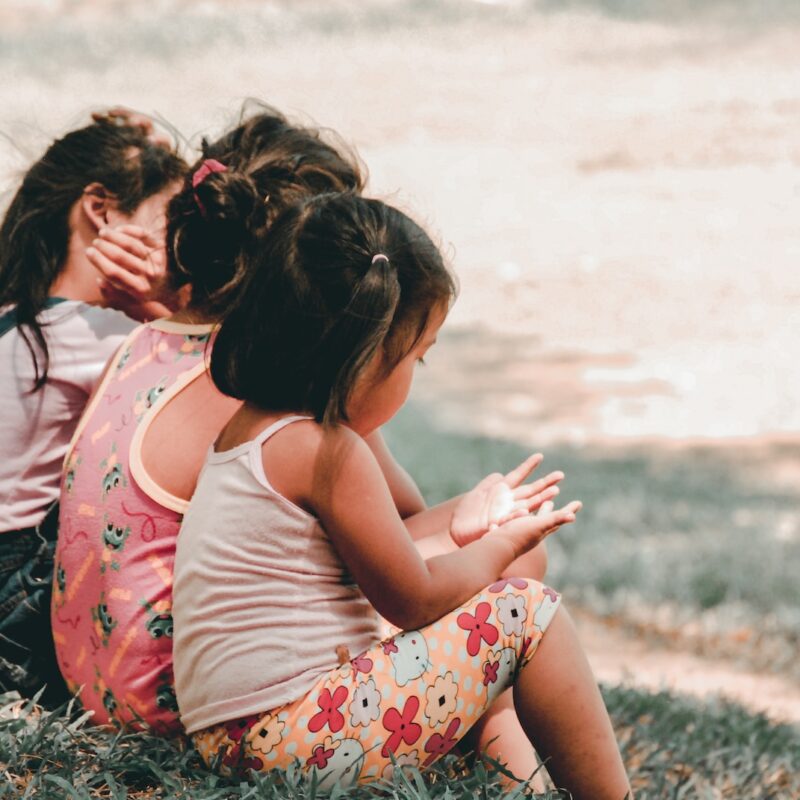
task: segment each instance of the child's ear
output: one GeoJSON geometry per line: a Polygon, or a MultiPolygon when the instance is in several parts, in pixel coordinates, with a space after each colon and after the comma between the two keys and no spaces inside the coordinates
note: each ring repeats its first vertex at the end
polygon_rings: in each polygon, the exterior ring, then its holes
{"type": "Polygon", "coordinates": [[[97,231],[108,224],[108,213],[115,207],[114,198],[101,183],[94,182],[84,188],[80,203],[83,213],[97,231]]]}

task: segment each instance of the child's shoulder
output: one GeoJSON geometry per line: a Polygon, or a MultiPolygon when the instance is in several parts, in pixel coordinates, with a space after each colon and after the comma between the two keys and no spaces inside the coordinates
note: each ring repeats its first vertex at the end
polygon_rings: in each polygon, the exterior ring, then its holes
{"type": "Polygon", "coordinates": [[[244,403],[224,427],[215,444],[216,451],[226,451],[250,442],[259,445],[265,458],[269,455],[275,460],[286,460],[296,463],[312,461],[322,456],[330,458],[367,447],[361,436],[343,425],[325,426],[308,416],[301,413],[293,414],[266,412],[244,403]]]}
{"type": "Polygon", "coordinates": [[[256,442],[261,439],[261,457],[265,478],[277,492],[314,515],[318,510],[319,504],[328,494],[332,485],[340,478],[352,473],[357,463],[364,469],[367,460],[374,460],[371,452],[362,437],[345,426],[323,426],[312,419],[294,417],[290,424],[287,418],[276,420],[266,420],[261,433],[252,438],[256,442]]]}
{"type": "Polygon", "coordinates": [[[252,438],[263,438],[261,450],[265,450],[268,443],[271,451],[283,450],[295,460],[312,459],[340,459],[353,452],[369,452],[369,448],[361,436],[345,425],[327,426],[323,425],[312,418],[297,416],[266,420],[260,435],[252,438]]]}

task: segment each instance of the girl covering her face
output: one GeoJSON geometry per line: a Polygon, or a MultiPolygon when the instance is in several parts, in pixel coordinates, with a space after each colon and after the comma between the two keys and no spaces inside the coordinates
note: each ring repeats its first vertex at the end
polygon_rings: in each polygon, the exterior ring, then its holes
{"type": "Polygon", "coordinates": [[[102,301],[97,274],[84,250],[101,229],[131,222],[163,224],[163,210],[186,166],[173,151],[154,143],[140,125],[119,124],[105,117],[56,141],[26,173],[0,224],[0,405],[0,444],[4,455],[0,469],[0,679],[0,691],[15,689],[29,695],[48,682],[44,702],[55,702],[63,696],[63,684],[54,665],[48,611],[57,511],[53,505],[58,496],[61,464],[78,419],[110,356],[136,323],[121,313],[97,306],[102,301]]]}

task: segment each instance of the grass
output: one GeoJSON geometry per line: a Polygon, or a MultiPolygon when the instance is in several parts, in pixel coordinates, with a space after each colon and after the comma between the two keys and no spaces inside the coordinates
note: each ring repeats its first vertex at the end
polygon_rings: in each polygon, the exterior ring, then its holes
{"type": "MultiPolygon", "coordinates": [[[[566,447],[545,448],[545,469],[564,469],[563,498],[583,500],[584,508],[576,525],[562,529],[548,541],[550,561],[548,579],[570,602],[674,645],[708,654],[744,660],[757,669],[780,671],[800,678],[800,663],[796,658],[800,637],[800,496],[792,482],[777,483],[775,477],[798,463],[796,445],[672,448],[650,445],[630,448],[566,447]]],[[[521,461],[528,451],[508,441],[448,431],[437,426],[428,413],[412,405],[406,406],[387,428],[387,440],[400,462],[411,472],[431,504],[464,491],[490,472],[508,469],[521,461]]]]}
{"type": "MultiPolygon", "coordinates": [[[[203,766],[195,752],[181,740],[167,740],[141,733],[127,733],[90,727],[86,717],[73,708],[52,712],[0,695],[0,798],[139,800],[146,797],[162,800],[279,800],[311,800],[321,794],[295,770],[231,779],[219,777],[203,766]]],[[[651,694],[626,687],[605,688],[605,698],[613,718],[638,800],[664,800],[668,798],[775,800],[800,796],[800,731],[788,726],[776,725],[733,704],[718,702],[703,704],[667,693],[651,694]]],[[[481,762],[467,770],[463,760],[449,755],[443,765],[423,776],[415,772],[399,773],[392,784],[336,790],[329,796],[362,800],[381,796],[398,800],[464,800],[520,797],[524,786],[504,791],[496,765],[481,762]]],[[[554,791],[532,796],[540,800],[564,799],[566,795],[554,791]]]]}

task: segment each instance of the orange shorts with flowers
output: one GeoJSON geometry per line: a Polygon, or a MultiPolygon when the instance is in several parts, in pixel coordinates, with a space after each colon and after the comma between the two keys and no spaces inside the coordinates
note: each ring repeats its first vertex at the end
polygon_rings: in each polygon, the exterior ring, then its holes
{"type": "Polygon", "coordinates": [[[309,775],[315,772],[321,789],[391,777],[395,764],[425,768],[449,751],[482,715],[501,692],[513,684],[522,667],[531,659],[559,604],[560,595],[532,579],[511,578],[498,581],[446,616],[418,630],[397,632],[321,678],[308,693],[290,704],[242,719],[229,721],[195,733],[192,739],[205,761],[226,773],[249,770],[266,771],[298,762],[309,775]]]}

